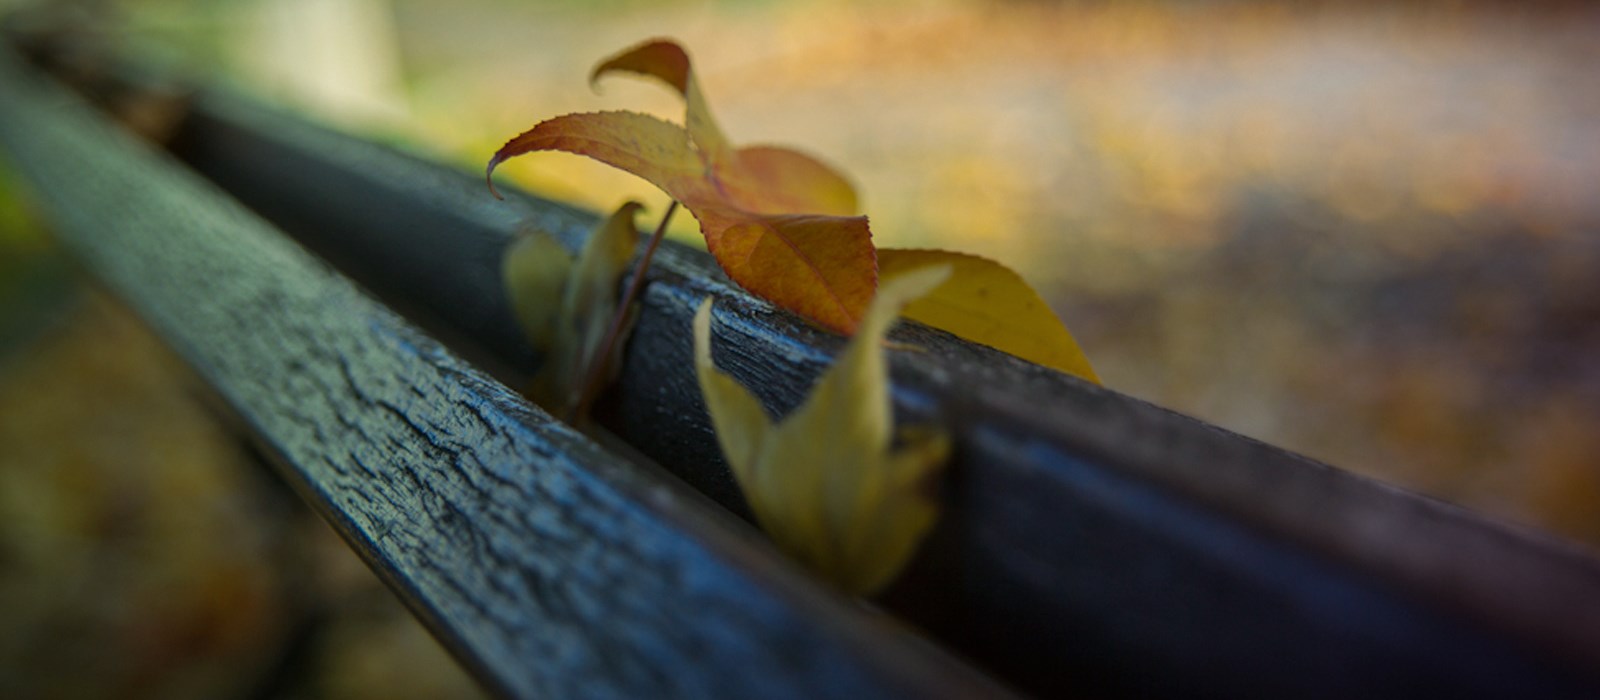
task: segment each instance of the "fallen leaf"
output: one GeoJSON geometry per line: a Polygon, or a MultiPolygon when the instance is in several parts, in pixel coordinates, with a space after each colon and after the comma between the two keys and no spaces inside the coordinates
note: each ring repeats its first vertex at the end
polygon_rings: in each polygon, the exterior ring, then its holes
{"type": "Polygon", "coordinates": [[[829,166],[804,153],[781,147],[760,145],[733,149],[715,120],[692,69],[691,61],[683,47],[668,39],[652,39],[604,61],[591,73],[591,85],[610,72],[628,72],[657,78],[677,90],[686,99],[686,127],[708,170],[708,175],[734,205],[752,212],[769,214],[804,213],[846,216],[858,214],[857,194],[848,179],[829,166]]]}
{"type": "Polygon", "coordinates": [[[900,308],[944,283],[951,271],[948,265],[905,272],[884,282],[849,346],[817,382],[808,398],[786,418],[774,426],[755,397],[712,363],[710,344],[711,300],[703,302],[694,320],[696,370],[710,417],[723,452],[760,525],[782,549],[849,593],[869,594],[886,586],[908,561],[938,515],[932,479],[949,454],[948,436],[934,429],[902,433],[899,448],[891,449],[894,434],[882,341],[900,308]]]}
{"type": "Polygon", "coordinates": [[[716,123],[692,70],[691,62],[685,50],[674,41],[655,38],[602,61],[592,71],[589,79],[591,87],[597,89],[600,78],[612,71],[630,72],[657,78],[674,88],[686,101],[686,126],[692,140],[711,161],[724,156],[731,148],[724,134],[716,123]]]}
{"type": "Polygon", "coordinates": [[[716,123],[686,52],[675,42],[656,38],[602,61],[591,74],[591,84],[616,71],[656,78],[679,92],[686,102],[686,128],[638,113],[612,112],[567,115],[548,120],[509,141],[490,159],[488,175],[505,159],[533,151],[556,150],[587,156],[643,177],[668,193],[698,219],[709,250],[731,279],[754,294],[839,333],[854,333],[882,275],[935,263],[947,263],[955,270],[950,281],[906,310],[907,317],[1094,382],[1099,380],[1073,337],[1034,290],[1009,268],[977,256],[943,251],[874,249],[866,218],[855,216],[856,196],[848,181],[823,163],[796,151],[768,146],[734,148],[716,123]]]}
{"type": "Polygon", "coordinates": [[[573,255],[554,238],[544,231],[528,230],[518,234],[507,247],[502,258],[502,281],[514,314],[529,343],[537,350],[548,353],[553,341],[560,308],[559,300],[574,263],[573,255]]]}
{"type": "MultiPolygon", "coordinates": [[[[618,304],[618,286],[639,242],[634,218],[641,207],[637,202],[627,202],[596,228],[587,239],[576,260],[550,236],[539,232],[519,238],[508,250],[503,266],[507,291],[524,331],[534,347],[546,353],[530,392],[534,401],[557,415],[567,415],[577,403],[582,384],[618,304]]],[[[603,359],[613,370],[623,343],[618,342],[609,356],[603,359]]]]}
{"type": "MultiPolygon", "coordinates": [[[[555,150],[586,156],[640,176],[665,191],[698,218],[709,251],[732,280],[754,294],[837,332],[853,333],[877,286],[876,258],[866,217],[827,213],[854,210],[854,191],[849,193],[848,210],[835,187],[825,184],[831,171],[815,161],[791,152],[764,147],[731,151],[729,158],[711,158],[686,128],[635,112],[602,112],[557,116],[508,141],[488,163],[486,178],[503,160],[530,152],[555,150]]],[[[698,95],[687,76],[686,95],[698,95]]]]}
{"type": "Polygon", "coordinates": [[[906,317],[975,342],[990,346],[1029,361],[1099,383],[1098,377],[1075,339],[1038,293],[1015,272],[997,262],[973,255],[949,251],[912,249],[879,249],[878,256],[880,275],[886,280],[908,271],[941,264],[951,266],[952,275],[929,294],[910,303],[903,312],[906,317]]]}

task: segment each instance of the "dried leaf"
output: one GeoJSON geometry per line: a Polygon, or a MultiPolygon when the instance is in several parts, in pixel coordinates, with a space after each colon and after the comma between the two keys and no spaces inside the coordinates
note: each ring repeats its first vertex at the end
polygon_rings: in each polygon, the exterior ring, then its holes
{"type": "Polygon", "coordinates": [[[688,56],[681,46],[670,40],[659,39],[645,42],[605,60],[596,66],[590,76],[591,88],[596,87],[600,78],[612,71],[630,72],[657,78],[674,88],[686,101],[686,126],[692,140],[711,162],[723,158],[731,148],[725,136],[715,121],[700,89],[688,56]]]}
{"type": "Polygon", "coordinates": [[[879,249],[878,254],[880,273],[884,279],[932,265],[949,265],[953,271],[950,278],[929,294],[909,304],[903,313],[906,317],[1012,354],[1024,359],[1099,383],[1098,377],[1074,338],[1037,292],[1015,272],[996,262],[977,256],[949,251],[906,249],[879,249]]]}
{"type": "Polygon", "coordinates": [[[892,421],[886,365],[881,344],[900,307],[938,287],[951,274],[948,265],[902,273],[882,286],[854,338],[833,366],[821,377],[804,403],[776,426],[771,423],[758,400],[732,378],[713,367],[710,344],[711,301],[704,302],[694,320],[696,367],[705,401],[723,452],[759,522],[781,548],[850,593],[868,594],[888,584],[910,558],[938,515],[931,480],[948,455],[948,438],[938,431],[903,434],[900,447],[891,451],[892,421]]]}
{"type": "Polygon", "coordinates": [[[679,92],[686,101],[686,123],[691,142],[697,147],[711,178],[733,205],[751,212],[767,214],[803,213],[848,216],[858,213],[856,192],[850,182],[840,173],[810,156],[794,150],[772,146],[732,147],[715,120],[692,69],[691,61],[682,47],[671,40],[653,39],[605,60],[591,73],[591,85],[610,72],[630,72],[659,79],[679,92]]]}
{"type": "Polygon", "coordinates": [[[536,350],[547,353],[552,345],[560,308],[559,301],[574,263],[573,255],[548,233],[538,230],[528,230],[518,235],[507,248],[502,258],[502,278],[512,309],[525,336],[536,350]]]}
{"type": "MultiPolygon", "coordinates": [[[[531,392],[533,400],[554,413],[565,414],[576,404],[588,366],[604,336],[618,303],[618,286],[639,241],[634,219],[641,207],[637,202],[626,202],[590,235],[576,260],[552,238],[542,233],[521,237],[509,249],[503,265],[508,294],[528,338],[536,349],[545,350],[546,358],[534,380],[531,392]]],[[[615,355],[623,345],[620,341],[605,361],[615,365],[615,355]]]]}
{"type": "Polygon", "coordinates": [[[607,112],[566,115],[547,120],[507,142],[488,163],[487,176],[505,159],[536,151],[562,151],[590,157],[646,179],[672,196],[698,219],[709,250],[730,278],[752,293],[842,334],[854,331],[877,286],[876,258],[866,217],[854,216],[854,190],[832,170],[805,155],[770,147],[730,149],[705,106],[681,48],[669,42],[655,42],[602,63],[594,77],[617,69],[659,77],[682,92],[689,104],[689,129],[633,112],[607,112]]]}
{"type": "Polygon", "coordinates": [[[592,82],[612,72],[634,73],[662,80],[685,98],[687,129],[643,115],[619,112],[569,115],[546,121],[508,142],[489,163],[489,173],[504,159],[535,150],[558,150],[584,155],[639,175],[660,187],[699,218],[709,251],[733,280],[756,295],[838,332],[854,333],[881,276],[934,263],[947,263],[955,269],[951,280],[907,310],[908,317],[1056,369],[1099,382],[1081,348],[1037,293],[1013,272],[998,263],[974,255],[928,250],[875,250],[865,217],[842,216],[855,211],[855,193],[846,180],[824,164],[797,152],[771,147],[732,148],[713,117],[686,53],[678,44],[657,38],[604,60],[591,75],[592,82]]]}
{"type": "Polygon", "coordinates": [[[510,141],[489,165],[517,154],[542,150],[560,150],[584,155],[643,177],[664,190],[698,218],[710,251],[730,278],[751,292],[839,332],[853,332],[876,287],[876,261],[866,218],[800,214],[755,214],[731,204],[718,184],[709,180],[683,128],[636,112],[608,112],[568,115],[548,120],[510,141]]]}

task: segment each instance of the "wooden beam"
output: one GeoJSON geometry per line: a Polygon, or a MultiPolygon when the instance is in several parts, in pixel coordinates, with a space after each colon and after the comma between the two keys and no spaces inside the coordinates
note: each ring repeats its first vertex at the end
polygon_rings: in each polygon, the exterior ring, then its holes
{"type": "MultiPolygon", "coordinates": [[[[882,603],[1021,688],[1049,695],[1071,692],[1319,696],[1408,696],[1424,690],[1462,696],[1594,690],[1600,665],[1600,568],[1590,554],[1547,536],[1500,525],[1468,511],[1352,474],[909,323],[892,337],[928,351],[892,353],[897,414],[902,421],[936,421],[955,431],[958,446],[946,489],[947,513],[906,576],[882,603]]],[[[416,309],[473,356],[491,356],[514,376],[532,370],[534,357],[504,333],[514,327],[496,284],[498,256],[510,236],[527,225],[548,230],[577,245],[594,216],[523,194],[504,204],[487,196],[478,177],[327,131],[225,95],[203,94],[174,148],[182,158],[399,305],[416,309]]],[[[601,405],[605,425],[736,514],[746,510],[712,438],[690,363],[689,322],[701,297],[718,297],[717,360],[780,413],[794,406],[843,342],[734,288],[704,253],[668,244],[659,256],[620,380],[601,405]]]]}
{"type": "Polygon", "coordinates": [[[522,697],[953,697],[1004,695],[997,686],[900,626],[814,584],[748,528],[653,466],[621,459],[552,419],[458,358],[173,158],[121,132],[75,97],[25,71],[6,50],[0,54],[0,149],[28,179],[61,239],[94,275],[130,304],[199,374],[281,467],[281,471],[486,685],[504,695],[522,697]]]}
{"type": "MultiPolygon", "coordinates": [[[[957,433],[956,455],[945,491],[948,512],[904,579],[881,602],[889,609],[1019,687],[1041,693],[1316,696],[1410,696],[1427,692],[1472,697],[1522,693],[1583,696],[1600,690],[1600,567],[1592,555],[1568,544],[1342,471],[910,324],[894,336],[928,351],[893,353],[897,413],[901,420],[940,422],[957,433]]],[[[485,367],[513,380],[533,367],[532,353],[517,339],[497,282],[498,255],[515,230],[535,225],[577,244],[593,216],[521,194],[502,204],[485,195],[478,177],[318,128],[227,95],[203,92],[172,149],[184,160],[485,367]]],[[[734,289],[703,254],[670,245],[659,258],[621,378],[601,406],[607,427],[736,514],[745,510],[710,435],[689,361],[689,318],[701,297],[718,296],[718,361],[779,412],[792,407],[843,342],[734,289]]]]}

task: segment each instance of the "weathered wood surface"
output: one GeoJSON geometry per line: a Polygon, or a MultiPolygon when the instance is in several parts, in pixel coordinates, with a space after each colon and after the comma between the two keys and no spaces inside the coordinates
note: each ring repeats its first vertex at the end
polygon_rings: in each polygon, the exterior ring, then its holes
{"type": "MultiPolygon", "coordinates": [[[[1410,695],[1427,689],[1463,696],[1526,692],[1582,694],[1597,687],[1593,669],[1600,667],[1600,569],[1589,555],[1546,537],[1503,527],[1457,508],[1370,481],[923,328],[897,330],[896,340],[927,346],[929,353],[895,353],[896,402],[901,419],[938,421],[957,431],[957,453],[947,490],[949,514],[885,605],[1028,690],[1336,696],[1410,695]]],[[[499,251],[518,228],[535,225],[577,243],[593,216],[523,195],[501,204],[486,195],[479,178],[336,135],[220,95],[209,95],[175,145],[182,157],[395,302],[443,322],[440,330],[524,372],[532,357],[504,334],[513,326],[493,283],[499,251]],[[371,258],[374,249],[412,266],[404,271],[371,258]]],[[[601,406],[608,427],[735,512],[744,510],[710,436],[689,361],[689,318],[703,294],[718,296],[717,360],[780,412],[792,406],[842,342],[732,288],[705,255],[669,244],[660,256],[620,381],[601,406]]]]}
{"type": "MultiPolygon", "coordinates": [[[[957,451],[946,493],[950,512],[885,606],[1030,691],[1241,696],[1592,695],[1600,688],[1600,568],[1590,553],[1334,469],[1108,391],[1057,375],[925,329],[908,326],[895,337],[932,351],[894,354],[897,411],[903,419],[940,421],[957,432],[957,451]]],[[[501,204],[484,194],[480,178],[327,132],[222,95],[203,95],[174,148],[180,156],[473,358],[511,378],[531,367],[532,356],[516,337],[495,277],[499,251],[520,226],[538,226],[577,242],[592,217],[523,195],[501,204]]],[[[791,407],[841,342],[731,288],[705,256],[669,245],[659,260],[621,380],[603,404],[607,426],[736,513],[744,508],[717,456],[690,372],[688,319],[703,294],[718,296],[718,360],[778,410],[791,407]]]]}
{"type": "Polygon", "coordinates": [[[623,461],[542,413],[456,357],[173,159],[116,131],[67,93],[33,79],[0,49],[0,153],[29,178],[60,236],[86,267],[135,309],[229,405],[286,475],[479,677],[502,694],[529,697],[964,697],[999,693],[990,682],[896,625],[818,587],[764,544],[752,530],[655,468],[623,461]]]}

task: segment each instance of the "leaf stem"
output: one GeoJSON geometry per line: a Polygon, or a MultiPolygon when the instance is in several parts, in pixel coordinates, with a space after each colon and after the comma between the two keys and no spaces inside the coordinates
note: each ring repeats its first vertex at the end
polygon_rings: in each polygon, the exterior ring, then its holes
{"type": "Polygon", "coordinates": [[[566,418],[568,423],[576,424],[580,417],[586,417],[591,406],[600,390],[613,349],[619,339],[631,305],[640,292],[653,256],[679,203],[674,199],[665,212],[641,256],[629,285],[619,302],[605,336],[589,360],[578,401],[570,406],[566,418]]]}

